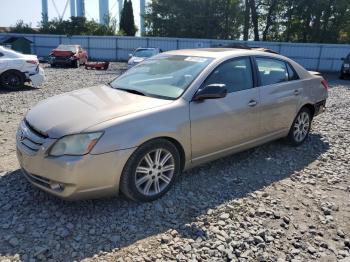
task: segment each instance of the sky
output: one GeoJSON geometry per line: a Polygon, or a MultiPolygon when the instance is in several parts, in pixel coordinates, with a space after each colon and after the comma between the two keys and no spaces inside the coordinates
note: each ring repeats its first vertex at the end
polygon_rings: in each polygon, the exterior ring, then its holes
{"type": "MultiPolygon", "coordinates": [[[[38,27],[38,25],[41,20],[41,0],[0,0],[0,27],[6,27],[10,26],[15,25],[17,21],[21,19],[26,23],[31,23],[32,27],[38,27]]],[[[98,4],[99,0],[85,0],[85,7],[86,17],[89,19],[94,19],[99,22],[99,11],[98,4]]],[[[48,7],[49,17],[50,21],[52,18],[59,17],[54,7],[53,1],[55,2],[58,10],[62,15],[67,0],[48,0],[48,7]]],[[[135,23],[139,28],[139,13],[140,13],[138,0],[132,0],[134,11],[135,23]]],[[[110,13],[115,17],[118,12],[118,7],[117,0],[109,0],[110,13]]],[[[70,13],[69,2],[68,6],[64,16],[64,18],[70,17],[70,13]]]]}

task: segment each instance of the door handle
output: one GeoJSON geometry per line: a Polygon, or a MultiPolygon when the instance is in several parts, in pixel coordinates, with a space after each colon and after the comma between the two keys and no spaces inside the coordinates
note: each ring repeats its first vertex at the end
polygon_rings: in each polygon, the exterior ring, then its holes
{"type": "Polygon", "coordinates": [[[300,94],[300,92],[297,88],[295,91],[294,89],[294,95],[296,96],[300,94]]]}
{"type": "Polygon", "coordinates": [[[248,106],[253,107],[257,105],[258,104],[257,101],[253,100],[251,100],[250,102],[249,100],[248,106]]]}

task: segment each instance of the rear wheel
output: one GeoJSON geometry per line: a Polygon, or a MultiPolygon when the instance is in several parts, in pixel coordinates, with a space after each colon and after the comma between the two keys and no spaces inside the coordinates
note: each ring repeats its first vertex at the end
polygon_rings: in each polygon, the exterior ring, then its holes
{"type": "Polygon", "coordinates": [[[5,88],[11,90],[16,90],[24,86],[24,79],[23,74],[19,72],[14,70],[10,70],[10,71],[5,72],[1,75],[0,80],[0,85],[5,88]]]}
{"type": "Polygon", "coordinates": [[[305,107],[299,111],[299,112],[294,121],[290,130],[287,138],[289,143],[294,146],[298,146],[302,144],[305,141],[309,134],[311,127],[312,115],[309,109],[305,107]]]}
{"type": "Polygon", "coordinates": [[[141,201],[143,202],[155,200],[165,194],[170,188],[180,171],[180,157],[176,146],[169,141],[164,139],[157,139],[145,143],[135,151],[127,162],[122,173],[120,184],[121,191],[129,198],[136,201],[141,201]]]}

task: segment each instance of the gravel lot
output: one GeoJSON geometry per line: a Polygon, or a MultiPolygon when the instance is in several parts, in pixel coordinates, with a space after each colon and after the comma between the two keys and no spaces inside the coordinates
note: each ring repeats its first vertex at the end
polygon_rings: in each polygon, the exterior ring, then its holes
{"type": "Polygon", "coordinates": [[[150,203],[133,203],[123,197],[77,202],[64,202],[32,187],[20,174],[15,154],[15,132],[18,124],[26,110],[40,100],[53,95],[111,80],[125,68],[125,64],[114,63],[108,71],[89,71],[82,69],[52,69],[44,66],[48,79],[43,88],[11,92],[0,91],[0,194],[0,261],[71,261],[75,260],[94,261],[250,261],[350,261],[350,81],[340,81],[331,75],[329,80],[332,87],[326,113],[316,118],[309,139],[303,146],[296,148],[289,147],[281,140],[201,166],[185,173],[171,190],[161,200],[150,203]]]}

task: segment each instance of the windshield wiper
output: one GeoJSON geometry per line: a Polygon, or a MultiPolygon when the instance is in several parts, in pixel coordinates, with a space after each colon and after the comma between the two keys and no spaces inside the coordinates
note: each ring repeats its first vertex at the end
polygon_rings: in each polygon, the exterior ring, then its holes
{"type": "Polygon", "coordinates": [[[135,94],[143,96],[147,96],[146,94],[140,91],[134,89],[120,88],[115,88],[115,89],[124,91],[135,94]]]}

